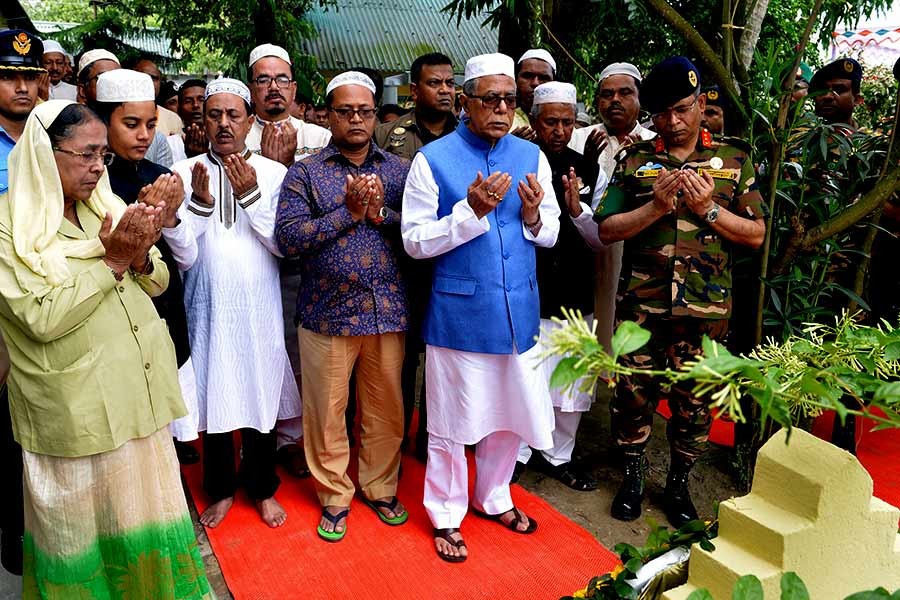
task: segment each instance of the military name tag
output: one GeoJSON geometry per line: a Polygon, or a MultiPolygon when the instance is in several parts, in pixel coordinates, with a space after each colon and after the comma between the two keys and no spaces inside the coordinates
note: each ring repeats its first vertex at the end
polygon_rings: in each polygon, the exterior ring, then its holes
{"type": "Polygon", "coordinates": [[[708,174],[715,179],[723,179],[735,181],[739,181],[740,177],[740,170],[736,169],[709,169],[699,168],[697,170],[698,174],[703,175],[704,173],[708,174]]]}
{"type": "Polygon", "coordinates": [[[654,178],[658,177],[660,173],[660,169],[642,169],[635,172],[635,176],[638,178],[654,178]]]}

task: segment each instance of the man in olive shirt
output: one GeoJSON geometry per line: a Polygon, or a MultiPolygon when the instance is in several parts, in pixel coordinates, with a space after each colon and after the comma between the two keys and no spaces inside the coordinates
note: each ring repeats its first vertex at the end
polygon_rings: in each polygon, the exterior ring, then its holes
{"type": "MultiPolygon", "coordinates": [[[[765,208],[755,182],[753,164],[746,144],[733,138],[716,139],[700,125],[707,99],[700,92],[699,70],[685,57],[672,57],[657,65],[642,83],[641,98],[660,137],[630,145],[620,156],[610,184],[594,212],[602,242],[625,241],[615,321],[633,320],[653,333],[647,346],[621,359],[632,368],[677,368],[698,354],[704,335],[721,343],[727,333],[732,304],[731,258],[734,246],[760,247],[765,235],[765,208]]],[[[612,505],[612,516],[623,521],[640,517],[643,494],[643,457],[660,391],[658,383],[650,377],[622,377],[611,405],[613,439],[623,454],[624,479],[612,505]]],[[[707,398],[697,397],[690,386],[674,385],[666,392],[672,411],[667,430],[670,443],[671,463],[666,485],[664,509],[671,525],[678,527],[697,517],[688,489],[688,473],[706,446],[711,420],[707,398]]]]}
{"type": "MultiPolygon", "coordinates": [[[[454,131],[458,122],[452,111],[455,99],[455,83],[451,59],[440,53],[429,53],[416,58],[410,68],[410,90],[416,106],[411,113],[392,122],[384,123],[376,127],[374,134],[376,144],[394,154],[410,160],[422,146],[454,131]]],[[[405,443],[409,431],[416,393],[416,378],[421,353],[425,350],[421,334],[421,327],[431,288],[431,261],[412,260],[404,254],[401,258],[401,268],[406,278],[409,301],[409,322],[401,380],[405,414],[404,421],[405,443]]],[[[426,455],[427,429],[425,386],[423,381],[420,393],[419,419],[415,447],[416,456],[424,463],[426,455]]]]}

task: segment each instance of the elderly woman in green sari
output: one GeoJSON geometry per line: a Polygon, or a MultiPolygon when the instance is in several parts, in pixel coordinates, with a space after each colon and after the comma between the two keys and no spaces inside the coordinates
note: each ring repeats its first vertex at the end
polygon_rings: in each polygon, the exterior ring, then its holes
{"type": "Polygon", "coordinates": [[[211,598],[180,481],[178,466],[167,424],[186,413],[178,385],[174,347],[150,300],[168,285],[169,273],[153,245],[160,235],[162,208],[138,203],[128,207],[112,193],[104,166],[109,162],[106,127],[89,108],[59,99],[39,105],[29,117],[23,134],[9,158],[10,182],[8,195],[0,201],[0,325],[10,353],[9,398],[13,430],[23,449],[25,506],[23,598],[211,598]]]}

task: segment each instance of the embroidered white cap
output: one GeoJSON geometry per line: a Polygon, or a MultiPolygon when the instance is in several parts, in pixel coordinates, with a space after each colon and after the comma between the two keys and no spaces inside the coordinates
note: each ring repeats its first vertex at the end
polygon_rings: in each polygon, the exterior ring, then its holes
{"type": "Polygon", "coordinates": [[[79,75],[92,64],[100,60],[110,60],[120,65],[119,59],[112,53],[107,50],[101,49],[96,49],[85,52],[80,59],[78,66],[78,73],[79,75]]]}
{"type": "Polygon", "coordinates": [[[574,85],[562,82],[552,81],[537,86],[534,90],[534,95],[533,104],[538,105],[538,104],[559,103],[576,105],[577,101],[577,91],[574,85]]]}
{"type": "Polygon", "coordinates": [[[624,62],[620,62],[618,63],[613,63],[604,68],[599,77],[599,82],[610,76],[617,75],[629,75],[636,79],[639,83],[643,80],[640,72],[637,67],[630,63],[624,62]]]}
{"type": "Polygon", "coordinates": [[[125,69],[115,69],[103,73],[97,78],[96,91],[96,98],[98,102],[138,102],[155,100],[155,89],[151,77],[147,74],[125,69]]]}
{"type": "Polygon", "coordinates": [[[465,67],[464,81],[468,81],[485,76],[498,75],[505,75],[511,78],[515,78],[513,58],[501,53],[493,53],[491,54],[484,54],[473,57],[468,60],[465,67]]]}
{"type": "Polygon", "coordinates": [[[346,71],[334,77],[328,84],[326,88],[326,96],[338,87],[346,85],[359,85],[367,88],[374,94],[376,94],[376,88],[374,83],[368,75],[357,71],[346,71]]]}
{"type": "Polygon", "coordinates": [[[529,49],[521,56],[517,62],[517,64],[521,64],[524,60],[531,59],[536,59],[544,61],[550,65],[554,73],[556,72],[556,63],[551,54],[547,50],[541,49],[529,49]]]}
{"type": "Polygon", "coordinates": [[[259,60],[266,57],[276,57],[283,60],[289,64],[292,64],[290,57],[287,51],[283,48],[273,44],[267,43],[258,46],[252,50],[249,56],[249,62],[248,66],[251,67],[259,60]]]}
{"type": "Polygon", "coordinates": [[[54,53],[59,53],[65,55],[67,54],[65,50],[60,43],[54,40],[43,40],[43,54],[54,53]]]}
{"type": "Polygon", "coordinates": [[[208,83],[206,87],[204,98],[205,99],[217,94],[228,93],[241,97],[247,104],[251,104],[252,100],[249,88],[242,82],[236,79],[230,78],[218,78],[208,83]]]}

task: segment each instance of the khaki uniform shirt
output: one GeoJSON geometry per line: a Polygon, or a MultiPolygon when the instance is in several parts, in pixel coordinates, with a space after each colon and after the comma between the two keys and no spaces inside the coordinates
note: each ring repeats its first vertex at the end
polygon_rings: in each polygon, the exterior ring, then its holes
{"type": "MultiPolygon", "coordinates": [[[[398,156],[411,160],[419,149],[428,143],[437,139],[442,136],[434,136],[430,131],[419,125],[416,118],[415,111],[413,111],[393,121],[380,124],[376,127],[373,137],[378,146],[398,156]]],[[[445,135],[455,130],[458,121],[451,115],[446,122],[444,130],[441,135],[445,135]]]]}

